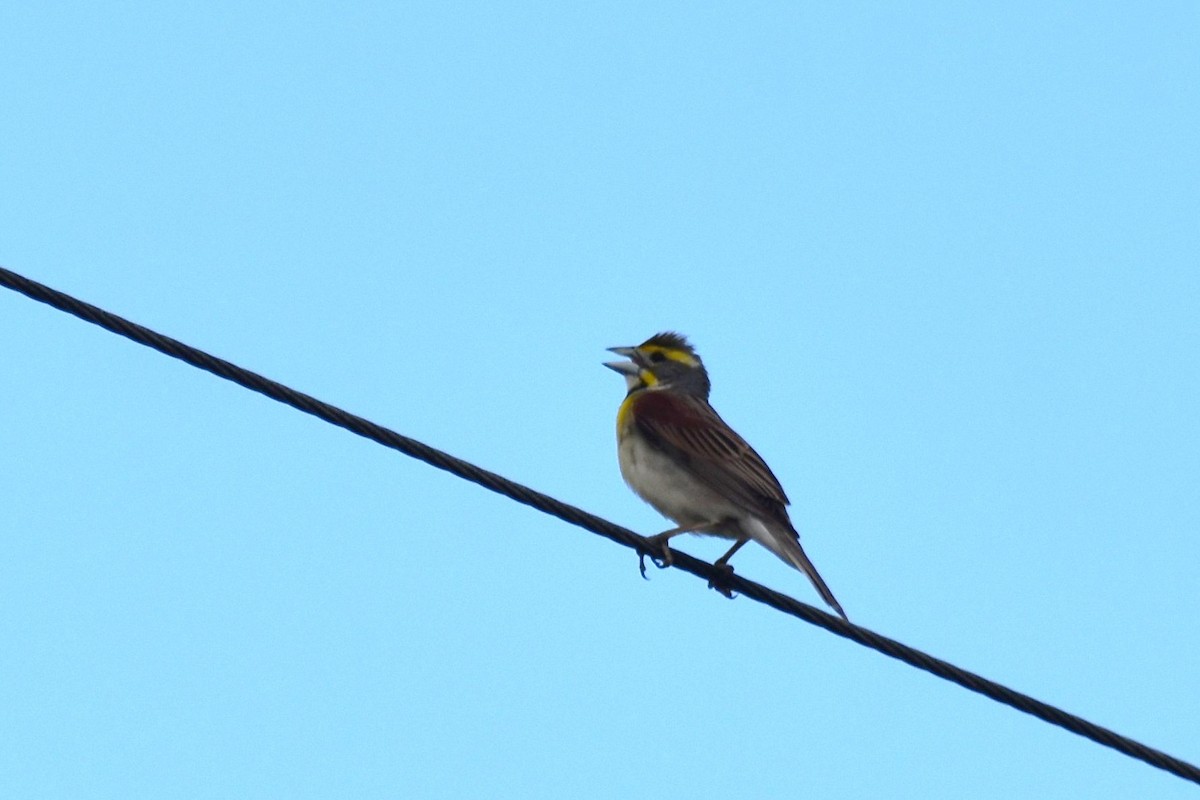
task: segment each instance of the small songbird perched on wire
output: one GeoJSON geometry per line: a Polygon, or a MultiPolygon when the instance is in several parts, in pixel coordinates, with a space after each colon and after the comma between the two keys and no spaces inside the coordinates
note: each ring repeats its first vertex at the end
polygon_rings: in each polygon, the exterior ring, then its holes
{"type": "Polygon", "coordinates": [[[669,539],[683,533],[705,534],[733,540],[733,547],[714,563],[721,568],[748,540],[757,542],[795,568],[805,573],[826,603],[845,619],[844,611],[803,550],[786,508],[789,502],[782,487],[762,458],[709,406],[710,379],[699,356],[683,335],[664,331],[635,347],[613,347],[608,350],[629,360],[604,364],[624,376],[629,390],[616,416],[620,470],[626,482],[640,497],[679,526],[651,538],[670,564],[669,539]]]}

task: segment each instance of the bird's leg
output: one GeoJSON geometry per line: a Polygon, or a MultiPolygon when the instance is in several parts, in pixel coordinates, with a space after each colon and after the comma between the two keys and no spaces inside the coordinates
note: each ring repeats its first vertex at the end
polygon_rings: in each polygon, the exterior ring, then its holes
{"type": "MultiPolygon", "coordinates": [[[[734,570],[728,563],[732,556],[743,546],[750,540],[747,538],[742,538],[737,541],[725,554],[714,562],[713,567],[725,574],[732,574],[734,570]]],[[[719,592],[727,598],[732,599],[733,595],[729,588],[718,583],[715,576],[708,583],[708,587],[719,592]]]]}
{"type": "Polygon", "coordinates": [[[670,539],[681,534],[696,531],[696,526],[680,526],[663,532],[648,538],[654,549],[659,551],[661,555],[659,559],[655,559],[656,563],[660,568],[672,565],[672,555],[668,544],[670,539]],[[662,564],[657,564],[657,560],[661,560],[662,564]]]}
{"type": "Polygon", "coordinates": [[[672,564],[672,555],[667,543],[673,537],[695,529],[689,526],[680,526],[647,538],[653,549],[639,552],[639,569],[642,577],[646,580],[646,572],[644,564],[644,558],[648,555],[657,568],[664,569],[672,564]],[[658,551],[657,555],[654,551],[658,551]]]}
{"type": "MultiPolygon", "coordinates": [[[[721,557],[714,562],[714,566],[723,568],[728,566],[728,562],[737,551],[750,540],[747,538],[741,538],[721,557]]],[[[733,568],[729,567],[730,571],[733,568]]]]}
{"type": "Polygon", "coordinates": [[[647,538],[653,549],[649,551],[639,551],[639,567],[642,577],[646,578],[644,558],[648,555],[657,568],[664,569],[673,563],[673,558],[668,543],[670,539],[680,534],[697,532],[711,528],[716,523],[708,522],[697,524],[677,527],[647,538]]]}

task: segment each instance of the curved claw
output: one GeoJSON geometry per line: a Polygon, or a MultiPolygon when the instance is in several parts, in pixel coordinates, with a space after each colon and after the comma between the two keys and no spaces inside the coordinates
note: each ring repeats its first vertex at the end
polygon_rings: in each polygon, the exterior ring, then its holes
{"type": "Polygon", "coordinates": [[[639,570],[643,579],[649,580],[646,574],[645,560],[648,556],[654,565],[659,569],[665,569],[673,564],[673,558],[670,550],[665,542],[657,542],[651,538],[651,542],[661,547],[661,554],[656,554],[647,550],[639,550],[639,570]]]}
{"type": "MultiPolygon", "coordinates": [[[[713,589],[728,599],[734,599],[737,595],[726,585],[720,583],[717,576],[714,576],[708,580],[708,588],[713,589]]],[[[731,576],[734,572],[734,568],[728,564],[718,562],[713,565],[718,572],[725,576],[731,576]]]]}

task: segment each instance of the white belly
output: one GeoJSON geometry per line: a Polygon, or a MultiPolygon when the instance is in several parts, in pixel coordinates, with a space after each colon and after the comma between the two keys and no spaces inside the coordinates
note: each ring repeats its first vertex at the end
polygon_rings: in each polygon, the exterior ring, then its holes
{"type": "MultiPolygon", "coordinates": [[[[712,522],[727,522],[741,518],[746,513],[725,500],[662,454],[634,436],[628,436],[619,444],[619,459],[622,476],[635,493],[661,513],[682,527],[712,522]]],[[[720,530],[705,530],[709,534],[736,539],[737,533],[720,530]]]]}

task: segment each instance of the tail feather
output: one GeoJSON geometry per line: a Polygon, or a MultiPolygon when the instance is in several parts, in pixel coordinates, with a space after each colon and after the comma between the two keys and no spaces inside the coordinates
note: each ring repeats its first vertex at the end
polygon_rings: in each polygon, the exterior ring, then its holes
{"type": "Polygon", "coordinates": [[[819,573],[800,545],[798,534],[791,530],[786,532],[772,530],[771,534],[763,544],[784,561],[806,574],[824,601],[849,623],[848,617],[819,573]]]}

